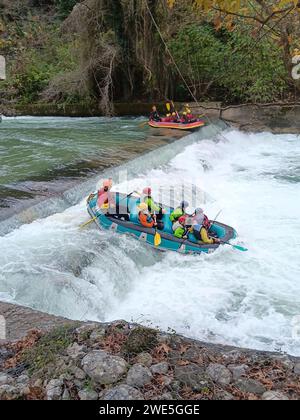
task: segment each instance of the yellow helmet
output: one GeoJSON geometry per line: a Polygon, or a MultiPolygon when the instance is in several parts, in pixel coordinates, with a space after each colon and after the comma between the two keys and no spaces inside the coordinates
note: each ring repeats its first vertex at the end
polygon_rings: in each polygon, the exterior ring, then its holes
{"type": "Polygon", "coordinates": [[[147,204],[143,202],[144,203],[141,203],[138,207],[138,209],[142,211],[146,211],[148,210],[148,206],[147,204]]]}

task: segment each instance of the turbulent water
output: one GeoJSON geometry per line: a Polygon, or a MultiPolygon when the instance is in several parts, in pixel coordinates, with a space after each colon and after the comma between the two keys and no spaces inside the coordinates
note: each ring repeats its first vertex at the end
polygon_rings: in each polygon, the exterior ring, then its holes
{"type": "Polygon", "coordinates": [[[45,215],[42,207],[33,208],[24,215],[26,224],[21,224],[21,219],[8,221],[0,226],[0,298],[70,318],[108,321],[118,319],[127,319],[166,329],[170,328],[187,336],[207,341],[261,349],[285,351],[300,356],[300,342],[297,338],[297,327],[300,323],[300,140],[296,135],[246,134],[235,131],[225,131],[221,137],[212,126],[200,132],[136,159],[120,168],[121,172],[128,168],[129,182],[114,187],[123,191],[139,190],[150,183],[158,193],[158,185],[165,187],[181,183],[194,184],[209,193],[202,197],[206,211],[212,218],[222,209],[220,220],[236,228],[239,233],[238,242],[247,245],[249,253],[242,253],[226,246],[211,255],[187,256],[171,253],[160,253],[128,237],[114,236],[92,227],[79,231],[78,225],[87,220],[84,200],[89,190],[94,190],[103,176],[112,175],[117,183],[119,169],[107,171],[70,190],[49,204],[52,215],[45,215]]]}

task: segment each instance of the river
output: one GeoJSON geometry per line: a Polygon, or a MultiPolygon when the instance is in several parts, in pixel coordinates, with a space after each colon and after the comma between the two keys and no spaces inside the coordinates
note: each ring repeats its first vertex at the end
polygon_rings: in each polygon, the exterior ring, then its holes
{"type": "Polygon", "coordinates": [[[136,158],[147,136],[147,129],[138,129],[139,121],[122,119],[105,120],[35,119],[4,120],[0,129],[0,139],[2,220],[0,227],[0,299],[73,319],[106,321],[125,319],[164,329],[172,329],[187,336],[211,342],[265,350],[279,350],[300,356],[300,341],[295,334],[300,316],[300,143],[297,135],[248,134],[226,129],[220,136],[218,127],[213,126],[136,158]],[[212,219],[222,208],[220,220],[236,228],[239,233],[238,241],[250,249],[246,254],[225,246],[212,255],[190,256],[158,252],[128,237],[113,236],[92,226],[81,231],[78,226],[87,220],[85,199],[89,191],[94,191],[102,179],[108,176],[114,177],[115,188],[124,191],[140,190],[150,183],[158,195],[158,185],[165,189],[176,184],[198,185],[203,193],[202,204],[212,219]],[[9,191],[14,189],[21,191],[34,182],[38,183],[32,205],[18,213],[19,203],[28,202],[28,197],[16,196],[13,200],[9,191]],[[42,187],[52,193],[37,204],[42,187]],[[86,162],[81,173],[75,169],[78,162],[86,162]],[[64,175],[68,168],[74,168],[72,177],[64,175]],[[127,170],[128,181],[118,177],[127,170]]]}

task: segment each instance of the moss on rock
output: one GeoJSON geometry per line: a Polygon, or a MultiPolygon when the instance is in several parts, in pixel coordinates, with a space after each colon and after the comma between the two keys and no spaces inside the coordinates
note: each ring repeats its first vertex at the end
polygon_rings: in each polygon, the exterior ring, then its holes
{"type": "Polygon", "coordinates": [[[154,330],[142,327],[138,327],[131,332],[123,346],[123,352],[129,355],[137,355],[143,352],[151,350],[158,344],[158,332],[154,330]]]}

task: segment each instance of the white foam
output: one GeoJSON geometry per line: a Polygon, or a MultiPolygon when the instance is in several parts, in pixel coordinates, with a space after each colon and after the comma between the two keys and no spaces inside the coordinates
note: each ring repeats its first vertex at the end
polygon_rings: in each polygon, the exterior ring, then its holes
{"type": "Polygon", "coordinates": [[[111,320],[123,318],[151,324],[166,329],[171,328],[190,337],[216,342],[267,350],[281,350],[300,356],[300,342],[293,335],[293,319],[300,314],[300,219],[299,204],[300,182],[296,180],[299,169],[300,144],[298,137],[293,135],[275,136],[267,133],[248,135],[233,131],[226,134],[227,141],[197,140],[192,144],[184,141],[175,145],[184,145],[177,155],[157,168],[144,173],[139,169],[139,176],[128,184],[118,186],[129,191],[140,190],[151,181],[155,188],[162,183],[165,187],[183,182],[194,183],[209,193],[204,207],[212,218],[222,209],[221,221],[235,227],[239,231],[240,239],[249,249],[249,253],[242,253],[226,247],[211,255],[185,257],[172,253],[163,254],[142,245],[131,238],[116,236],[90,228],[80,231],[77,226],[87,219],[84,202],[61,213],[23,226],[0,239],[0,296],[42,310],[76,319],[111,320]]]}

